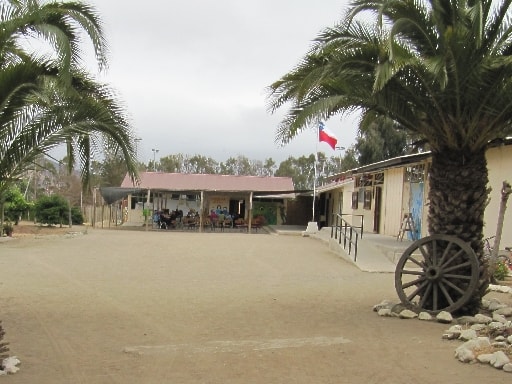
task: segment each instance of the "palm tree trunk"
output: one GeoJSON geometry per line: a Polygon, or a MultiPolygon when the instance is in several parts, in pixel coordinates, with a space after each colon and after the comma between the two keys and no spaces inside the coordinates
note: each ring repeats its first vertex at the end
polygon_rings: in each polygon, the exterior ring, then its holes
{"type": "MultiPolygon", "coordinates": [[[[479,287],[465,306],[460,309],[460,314],[474,315],[480,309],[481,300],[489,285],[489,278],[487,262],[483,257],[483,248],[482,243],[484,220],[484,213],[488,200],[489,190],[487,186],[488,182],[487,164],[484,149],[474,153],[446,149],[438,152],[433,153],[429,179],[430,183],[429,194],[429,206],[428,229],[430,234],[443,234],[455,236],[469,243],[480,261],[480,282],[479,287]]],[[[461,281],[461,289],[465,283],[461,281]]]]}

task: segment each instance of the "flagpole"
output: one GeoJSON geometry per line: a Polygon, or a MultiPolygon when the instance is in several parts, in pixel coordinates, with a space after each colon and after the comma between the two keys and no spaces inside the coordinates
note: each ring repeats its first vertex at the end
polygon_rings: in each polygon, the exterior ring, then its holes
{"type": "Polygon", "coordinates": [[[319,128],[320,120],[318,120],[316,126],[315,132],[316,132],[315,146],[314,163],[314,170],[313,191],[312,214],[312,220],[308,224],[306,231],[308,233],[316,233],[318,230],[318,225],[315,221],[315,212],[316,192],[317,170],[317,160],[319,136],[319,128]]]}
{"type": "Polygon", "coordinates": [[[317,189],[316,188],[317,179],[318,147],[318,143],[321,141],[326,143],[331,146],[334,151],[338,141],[334,134],[330,132],[324,124],[320,119],[317,120],[315,150],[314,167],[313,193],[312,216],[313,214],[312,221],[308,223],[308,226],[306,232],[318,232],[318,224],[315,220],[315,210],[317,189]]]}
{"type": "Polygon", "coordinates": [[[317,121],[316,130],[315,150],[314,157],[314,170],[313,191],[313,195],[312,216],[312,222],[315,222],[315,214],[316,192],[317,171],[318,151],[319,131],[319,127],[320,121],[317,121]]]}

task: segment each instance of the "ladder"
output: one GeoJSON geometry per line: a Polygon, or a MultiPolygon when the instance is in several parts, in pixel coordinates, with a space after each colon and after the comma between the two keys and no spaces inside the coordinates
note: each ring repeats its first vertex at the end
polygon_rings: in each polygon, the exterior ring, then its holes
{"type": "Polygon", "coordinates": [[[410,231],[413,241],[415,238],[415,234],[416,232],[411,212],[406,214],[404,214],[404,215],[399,232],[397,238],[397,242],[398,240],[402,241],[405,233],[410,231]]]}

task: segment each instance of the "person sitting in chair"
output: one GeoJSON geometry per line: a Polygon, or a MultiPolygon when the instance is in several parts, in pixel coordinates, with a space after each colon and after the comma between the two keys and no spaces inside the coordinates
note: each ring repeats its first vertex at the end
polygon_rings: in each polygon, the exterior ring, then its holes
{"type": "Polygon", "coordinates": [[[217,225],[218,221],[218,216],[215,210],[213,209],[211,209],[209,217],[211,224],[211,229],[214,230],[217,225]]]}
{"type": "Polygon", "coordinates": [[[222,232],[223,231],[224,231],[225,218],[225,214],[221,211],[221,212],[218,216],[218,224],[222,232]]]}

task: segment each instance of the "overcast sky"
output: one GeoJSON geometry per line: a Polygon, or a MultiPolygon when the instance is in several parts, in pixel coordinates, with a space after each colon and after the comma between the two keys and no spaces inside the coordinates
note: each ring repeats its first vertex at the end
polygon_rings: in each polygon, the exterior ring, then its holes
{"type": "MultiPolygon", "coordinates": [[[[295,66],[311,45],[312,41],[322,29],[333,25],[340,19],[348,0],[198,0],[194,1],[148,0],[141,2],[130,2],[122,0],[90,0],[102,17],[110,50],[108,71],[101,79],[109,84],[117,91],[127,110],[136,132],[140,138],[139,159],[144,162],[154,159],[153,149],[159,149],[156,158],[178,153],[208,156],[220,162],[242,154],[252,160],[264,160],[270,157],[278,163],[291,156],[297,157],[311,154],[317,149],[329,155],[340,155],[323,142],[317,145],[315,131],[305,132],[283,148],[275,144],[276,128],[286,109],[272,115],[266,109],[266,88],[295,66]]],[[[338,145],[348,147],[355,142],[357,116],[342,118],[338,116],[327,121],[327,126],[339,139],[338,145]]]]}

